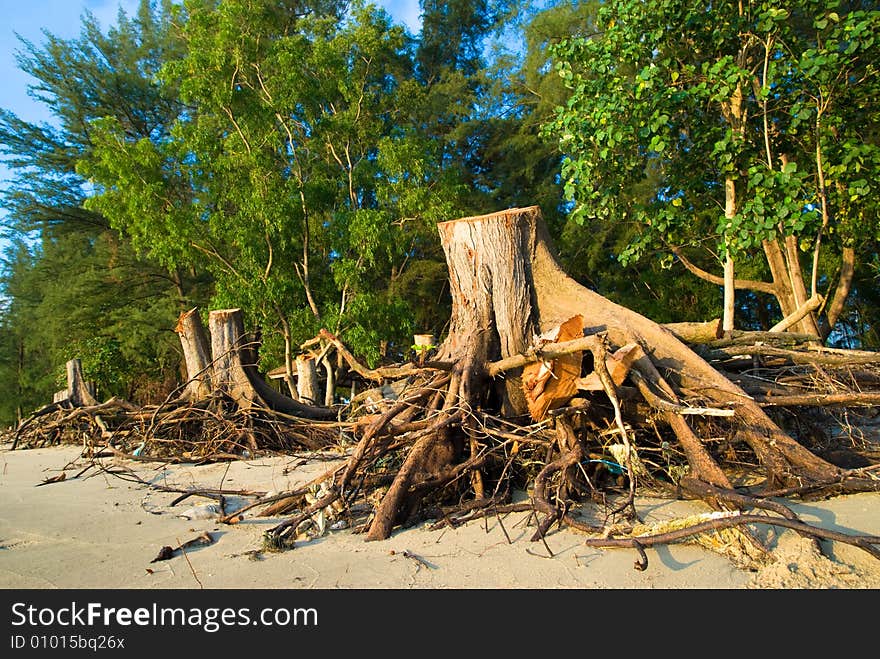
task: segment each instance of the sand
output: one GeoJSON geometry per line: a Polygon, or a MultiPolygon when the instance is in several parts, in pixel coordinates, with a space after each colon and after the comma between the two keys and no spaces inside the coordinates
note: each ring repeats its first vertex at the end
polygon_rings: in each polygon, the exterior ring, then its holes
{"type": "MultiPolygon", "coordinates": [[[[633,568],[638,557],[632,549],[596,549],[583,545],[584,536],[568,530],[553,530],[546,538],[547,545],[529,540],[535,530],[526,513],[434,530],[429,523],[396,532],[386,541],[368,542],[350,529],[330,530],[285,552],[263,552],[262,533],[279,522],[279,518],[246,517],[239,525],[218,524],[209,499],[192,497],[171,507],[177,494],[164,492],[94,469],[74,477],[88,462],[81,458],[81,447],[69,446],[11,451],[0,445],[0,589],[310,589],[875,589],[880,587],[880,561],[860,549],[840,542],[822,541],[822,553],[809,541],[788,530],[761,525],[755,528],[773,548],[774,560],[757,569],[744,569],[725,556],[691,542],[647,548],[648,566],[643,572],[633,568]],[[152,562],[163,546],[175,547],[208,532],[214,543],[193,547],[167,560],[152,562]],[[64,481],[38,485],[65,472],[64,481]]],[[[149,482],[175,487],[204,487],[277,493],[297,487],[327,469],[331,462],[300,456],[278,456],[207,465],[119,462],[149,482]]],[[[807,522],[841,532],[880,535],[880,494],[857,494],[816,502],[791,503],[791,508],[807,522]]],[[[709,511],[702,503],[638,498],[636,508],[644,522],[669,520],[709,511]]],[[[239,507],[254,499],[232,496],[228,506],[239,507]]],[[[101,463],[113,467],[117,458],[105,458],[101,463]]]]}

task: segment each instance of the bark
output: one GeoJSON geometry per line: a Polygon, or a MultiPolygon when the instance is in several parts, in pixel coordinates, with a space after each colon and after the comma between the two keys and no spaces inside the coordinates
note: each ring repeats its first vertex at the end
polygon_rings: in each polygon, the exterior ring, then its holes
{"type": "MultiPolygon", "coordinates": [[[[449,334],[438,350],[438,360],[458,362],[462,378],[460,396],[469,404],[479,404],[477,392],[483,389],[485,382],[485,364],[491,359],[506,358],[524,352],[531,343],[534,335],[539,334],[531,291],[528,253],[531,238],[528,226],[522,224],[514,212],[462,219],[440,223],[438,228],[449,271],[452,306],[449,334]]],[[[519,372],[507,372],[499,390],[502,413],[508,416],[524,415],[528,410],[519,372]]],[[[552,324],[558,327],[575,313],[552,324]]]]}
{"type": "MultiPolygon", "coordinates": [[[[793,316],[807,300],[806,290],[803,280],[803,275],[798,258],[796,245],[792,245],[790,240],[786,243],[784,251],[778,240],[764,241],[763,246],[773,282],[773,293],[780,307],[783,317],[793,316]]],[[[811,313],[803,318],[791,327],[792,331],[808,334],[819,335],[815,314],[811,313]]]]}
{"type": "MultiPolygon", "coordinates": [[[[576,393],[580,386],[579,379],[581,371],[582,353],[574,352],[551,359],[542,358],[536,362],[525,366],[522,371],[523,388],[527,401],[530,415],[536,422],[544,419],[549,409],[554,409],[566,404],[576,393]]],[[[558,343],[582,338],[583,319],[579,316],[575,316],[562,324],[554,334],[553,341],[558,343]]]]}
{"type": "Polygon", "coordinates": [[[787,316],[777,324],[770,328],[769,332],[782,332],[799,323],[806,316],[814,312],[820,307],[823,302],[823,298],[818,295],[814,295],[802,305],[793,313],[787,316]]]}
{"type": "Polygon", "coordinates": [[[722,330],[721,319],[715,319],[707,322],[691,322],[665,323],[663,326],[670,331],[685,343],[703,343],[715,340],[722,337],[722,330]]]}
{"type": "Polygon", "coordinates": [[[729,254],[725,259],[724,268],[723,325],[723,332],[726,334],[733,331],[735,327],[734,321],[735,305],[735,292],[734,261],[729,254]]]}
{"type": "MultiPolygon", "coordinates": [[[[723,310],[722,330],[726,334],[734,330],[735,292],[735,284],[734,263],[732,255],[728,252],[725,258],[724,265],[723,310]]],[[[725,181],[725,217],[730,220],[736,215],[736,189],[734,180],[729,177],[725,181]]]]}
{"type": "Polygon", "coordinates": [[[295,385],[294,381],[293,360],[290,325],[285,315],[279,312],[279,316],[281,320],[285,351],[284,363],[285,369],[284,381],[287,387],[289,395],[296,400],[299,400],[296,383],[295,385]]]}
{"type": "Polygon", "coordinates": [[[68,361],[66,365],[68,386],[67,384],[66,398],[74,407],[98,405],[98,402],[94,396],[94,389],[84,380],[81,363],[80,359],[73,359],[68,361]]]}
{"type": "Polygon", "coordinates": [[[336,378],[336,369],[333,363],[333,360],[328,356],[322,361],[326,374],[326,380],[324,406],[329,408],[333,406],[335,402],[336,378]]]}
{"type": "Polygon", "coordinates": [[[187,376],[187,382],[180,396],[181,399],[193,401],[205,398],[211,394],[210,363],[209,345],[198,309],[194,308],[180,314],[175,332],[179,335],[183,352],[187,376]]]}
{"type": "Polygon", "coordinates": [[[336,414],[331,410],[307,405],[281,394],[265,382],[256,367],[256,355],[244,332],[241,311],[236,309],[210,311],[209,324],[213,362],[213,382],[215,389],[220,389],[244,409],[264,407],[285,414],[312,419],[334,419],[336,414]]]}
{"type": "Polygon", "coordinates": [[[841,256],[841,269],[836,289],[826,313],[825,322],[821,328],[823,338],[827,339],[842,313],[853,282],[855,267],[855,250],[851,247],[844,247],[841,256]]]}
{"type": "MultiPolygon", "coordinates": [[[[785,238],[786,261],[789,279],[795,303],[798,309],[806,304],[809,296],[804,280],[804,273],[800,261],[800,253],[796,236],[788,235],[785,238]]],[[[811,313],[803,318],[796,326],[801,332],[819,334],[819,329],[815,313],[811,313]]]]}

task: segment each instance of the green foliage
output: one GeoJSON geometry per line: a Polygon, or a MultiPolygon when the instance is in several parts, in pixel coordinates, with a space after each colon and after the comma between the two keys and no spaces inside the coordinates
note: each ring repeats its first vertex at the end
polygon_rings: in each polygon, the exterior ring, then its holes
{"type": "Polygon", "coordinates": [[[24,41],[18,65],[37,80],[38,97],[49,107],[56,119],[53,126],[28,124],[7,111],[0,112],[0,145],[15,176],[3,194],[7,214],[6,229],[15,239],[5,254],[4,293],[8,303],[3,312],[3,391],[0,397],[10,401],[0,412],[5,423],[50,401],[58,387],[56,377],[71,356],[94,361],[94,373],[103,390],[145,403],[164,394],[165,383],[177,375],[180,348],[171,327],[182,306],[201,302],[205,281],[199,271],[185,272],[163,267],[156,261],[137,257],[128,243],[109,227],[106,217],[82,206],[91,188],[77,171],[77,163],[93,152],[92,136],[106,124],[113,124],[134,143],[149,138],[160,140],[181,108],[174,88],[159,86],[155,76],[162,62],[179,54],[179,44],[169,32],[170,3],[142,3],[134,19],[121,14],[118,23],[104,35],[93,17],[86,15],[79,38],[65,41],[48,34],[42,48],[24,41]],[[75,356],[77,346],[90,354],[75,356]]]}
{"type": "Polygon", "coordinates": [[[619,0],[601,5],[596,33],[564,39],[552,48],[556,71],[570,93],[544,131],[557,139],[564,158],[561,170],[565,197],[573,203],[572,220],[584,224],[624,222],[640,227],[618,255],[623,264],[633,263],[666,246],[704,247],[718,259],[731,250],[739,263],[762,257],[762,241],[794,235],[804,251],[812,249],[820,235],[832,252],[877,236],[877,195],[871,195],[871,181],[878,177],[877,108],[879,42],[873,37],[880,25],[880,10],[835,1],[759,2],[740,9],[734,2],[709,6],[672,0],[619,0]],[[726,179],[734,183],[738,202],[734,218],[724,215],[726,179]],[[824,195],[832,222],[823,223],[820,212],[824,195]]]}
{"type": "MultiPolygon", "coordinates": [[[[876,10],[869,4],[811,0],[750,3],[741,16],[735,3],[706,6],[674,0],[421,3],[424,27],[416,38],[374,6],[336,1],[236,0],[143,3],[135,18],[124,16],[105,35],[88,15],[79,39],[25,45],[19,64],[39,82],[39,95],[58,119],[53,126],[34,126],[0,110],[0,148],[17,175],[4,198],[14,242],[5,255],[0,348],[0,421],[7,423],[48,401],[65,360],[77,356],[103,396],[114,394],[145,402],[164,396],[179,380],[179,342],[171,328],[180,310],[241,307],[248,327],[262,334],[261,367],[270,368],[326,326],[371,365],[408,357],[414,331],[443,335],[449,316],[448,276],[436,223],[513,206],[541,205],[567,271],[598,292],[661,321],[699,320],[720,315],[712,285],[690,277],[667,247],[681,246],[707,269],[730,249],[737,254],[737,276],[761,279],[766,267],[758,256],[765,240],[794,235],[805,255],[822,239],[820,286],[831,287],[840,249],[854,246],[862,268],[876,267],[878,151],[876,10]],[[725,180],[733,180],[740,203],[731,218],[723,212],[725,180]],[[737,117],[733,100],[741,91],[743,114],[737,117]],[[822,153],[822,189],[816,153],[822,153]],[[506,47],[512,36],[523,48],[506,47]]],[[[868,338],[876,321],[872,270],[855,277],[854,309],[841,330],[868,338]]],[[[764,323],[773,311],[766,295],[741,294],[739,312],[745,323],[764,323]]]]}

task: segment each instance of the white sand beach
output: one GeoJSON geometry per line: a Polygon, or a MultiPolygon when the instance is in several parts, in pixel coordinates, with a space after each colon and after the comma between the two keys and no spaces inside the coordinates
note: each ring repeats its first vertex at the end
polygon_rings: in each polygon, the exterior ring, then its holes
{"type": "MultiPolygon", "coordinates": [[[[811,542],[786,529],[760,525],[776,560],[757,570],[739,569],[730,559],[690,542],[647,548],[648,566],[643,572],[633,568],[638,556],[633,549],[596,549],[583,545],[584,535],[568,530],[551,530],[544,543],[530,541],[535,529],[526,512],[469,523],[461,527],[431,530],[430,523],[398,531],[385,541],[368,542],[350,529],[333,530],[284,552],[263,551],[262,534],[283,518],[246,517],[236,525],[219,524],[210,499],[191,497],[171,507],[178,494],[156,490],[95,468],[76,477],[88,464],[77,445],[10,451],[8,445],[0,447],[0,589],[194,589],[203,588],[310,589],[872,589],[880,587],[880,561],[859,548],[837,541],[821,541],[822,555],[811,542]],[[208,532],[211,544],[196,544],[166,560],[152,562],[163,546],[177,547],[208,532]],[[64,481],[40,484],[63,473],[64,481]]],[[[114,457],[100,459],[105,466],[123,465],[148,482],[179,488],[203,488],[276,493],[293,489],[326,470],[331,463],[302,456],[278,456],[204,465],[120,461],[114,457]]],[[[817,502],[788,502],[803,521],[825,528],[853,534],[880,535],[880,494],[858,494],[817,502]]],[[[639,498],[635,506],[642,521],[672,519],[709,511],[703,503],[639,498]]],[[[229,496],[228,509],[244,506],[255,498],[229,496]]]]}

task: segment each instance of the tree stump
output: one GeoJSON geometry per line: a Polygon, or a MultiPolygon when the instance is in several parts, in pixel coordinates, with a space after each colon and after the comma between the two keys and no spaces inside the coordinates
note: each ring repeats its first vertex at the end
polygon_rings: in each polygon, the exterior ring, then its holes
{"type": "MultiPolygon", "coordinates": [[[[503,358],[526,351],[540,334],[551,332],[575,316],[582,315],[585,335],[604,332],[614,346],[638,343],[646,354],[634,364],[641,372],[665,372],[673,387],[698,391],[710,404],[735,408],[738,435],[749,445],[766,470],[770,487],[795,485],[807,480],[830,480],[840,476],[842,470],[812,454],[775,425],[757,403],[661,325],[590,290],[566,275],[557,261],[540,209],[536,205],[441,223],[438,227],[450,274],[452,313],[449,335],[440,347],[438,359],[460,363],[461,374],[460,399],[463,404],[477,406],[485,401],[488,388],[484,365],[488,359],[503,358]]],[[[508,371],[501,384],[502,412],[510,417],[528,410],[518,371],[508,371]]]]}
{"type": "Polygon", "coordinates": [[[214,388],[220,390],[231,398],[242,408],[265,408],[294,416],[311,419],[335,419],[333,410],[305,404],[283,395],[267,384],[256,368],[256,351],[248,341],[245,333],[240,309],[212,310],[209,315],[209,325],[213,363],[212,381],[214,388]]]}
{"type": "MultiPolygon", "coordinates": [[[[730,437],[748,444],[764,471],[764,490],[841,482],[847,472],[816,456],[777,427],[753,399],[693,351],[669,329],[590,290],[567,276],[559,265],[539,208],[530,206],[440,223],[438,228],[449,271],[452,306],[449,332],[437,350],[436,363],[453,364],[439,403],[431,403],[431,424],[419,433],[376,511],[367,531],[367,540],[386,539],[395,526],[409,520],[428,491],[467,471],[476,504],[488,492],[481,468],[492,479],[491,465],[484,460],[482,410],[531,423],[529,393],[533,396],[531,412],[541,418],[550,408],[562,405],[583,386],[589,395],[606,396],[614,410],[614,421],[628,456],[630,451],[617,393],[622,377],[631,379],[637,391],[673,431],[689,464],[691,480],[731,490],[731,482],[703,443],[689,413],[697,410],[726,420],[730,437]],[[568,386],[552,387],[549,405],[535,405],[539,389],[546,389],[546,374],[531,365],[524,378],[523,367],[544,360],[550,373],[558,366],[553,359],[570,354],[578,355],[562,364],[568,386]],[[562,336],[563,340],[541,358],[541,346],[562,336]],[[592,374],[577,373],[588,364],[579,356],[591,354],[592,374]]],[[[556,417],[556,440],[549,446],[540,489],[536,480],[532,505],[548,515],[540,526],[545,532],[554,521],[565,516],[567,524],[578,524],[564,513],[566,504],[556,497],[579,490],[576,465],[584,454],[583,439],[566,419],[556,417]],[[546,481],[557,472],[563,481],[551,491],[546,481]]],[[[364,436],[337,487],[345,493],[351,477],[375,445],[374,438],[407,405],[398,403],[376,421],[364,436]]],[[[637,474],[626,459],[632,502],[637,474]]],[[[427,385],[417,395],[427,397],[427,385]]],[[[716,335],[717,323],[708,328],[716,335]]]]}
{"type": "Polygon", "coordinates": [[[191,401],[203,399],[209,396],[211,392],[211,366],[209,346],[202,321],[196,307],[180,314],[175,330],[180,338],[188,380],[180,396],[180,400],[191,401]]]}
{"type": "Polygon", "coordinates": [[[300,402],[310,405],[317,405],[321,399],[320,385],[316,361],[313,356],[306,354],[297,355],[296,361],[297,371],[297,393],[300,402]]]}
{"type": "Polygon", "coordinates": [[[94,395],[94,390],[84,379],[82,371],[81,360],[77,359],[71,359],[66,363],[67,379],[67,387],[66,398],[72,406],[76,407],[96,405],[98,402],[94,395]]]}

